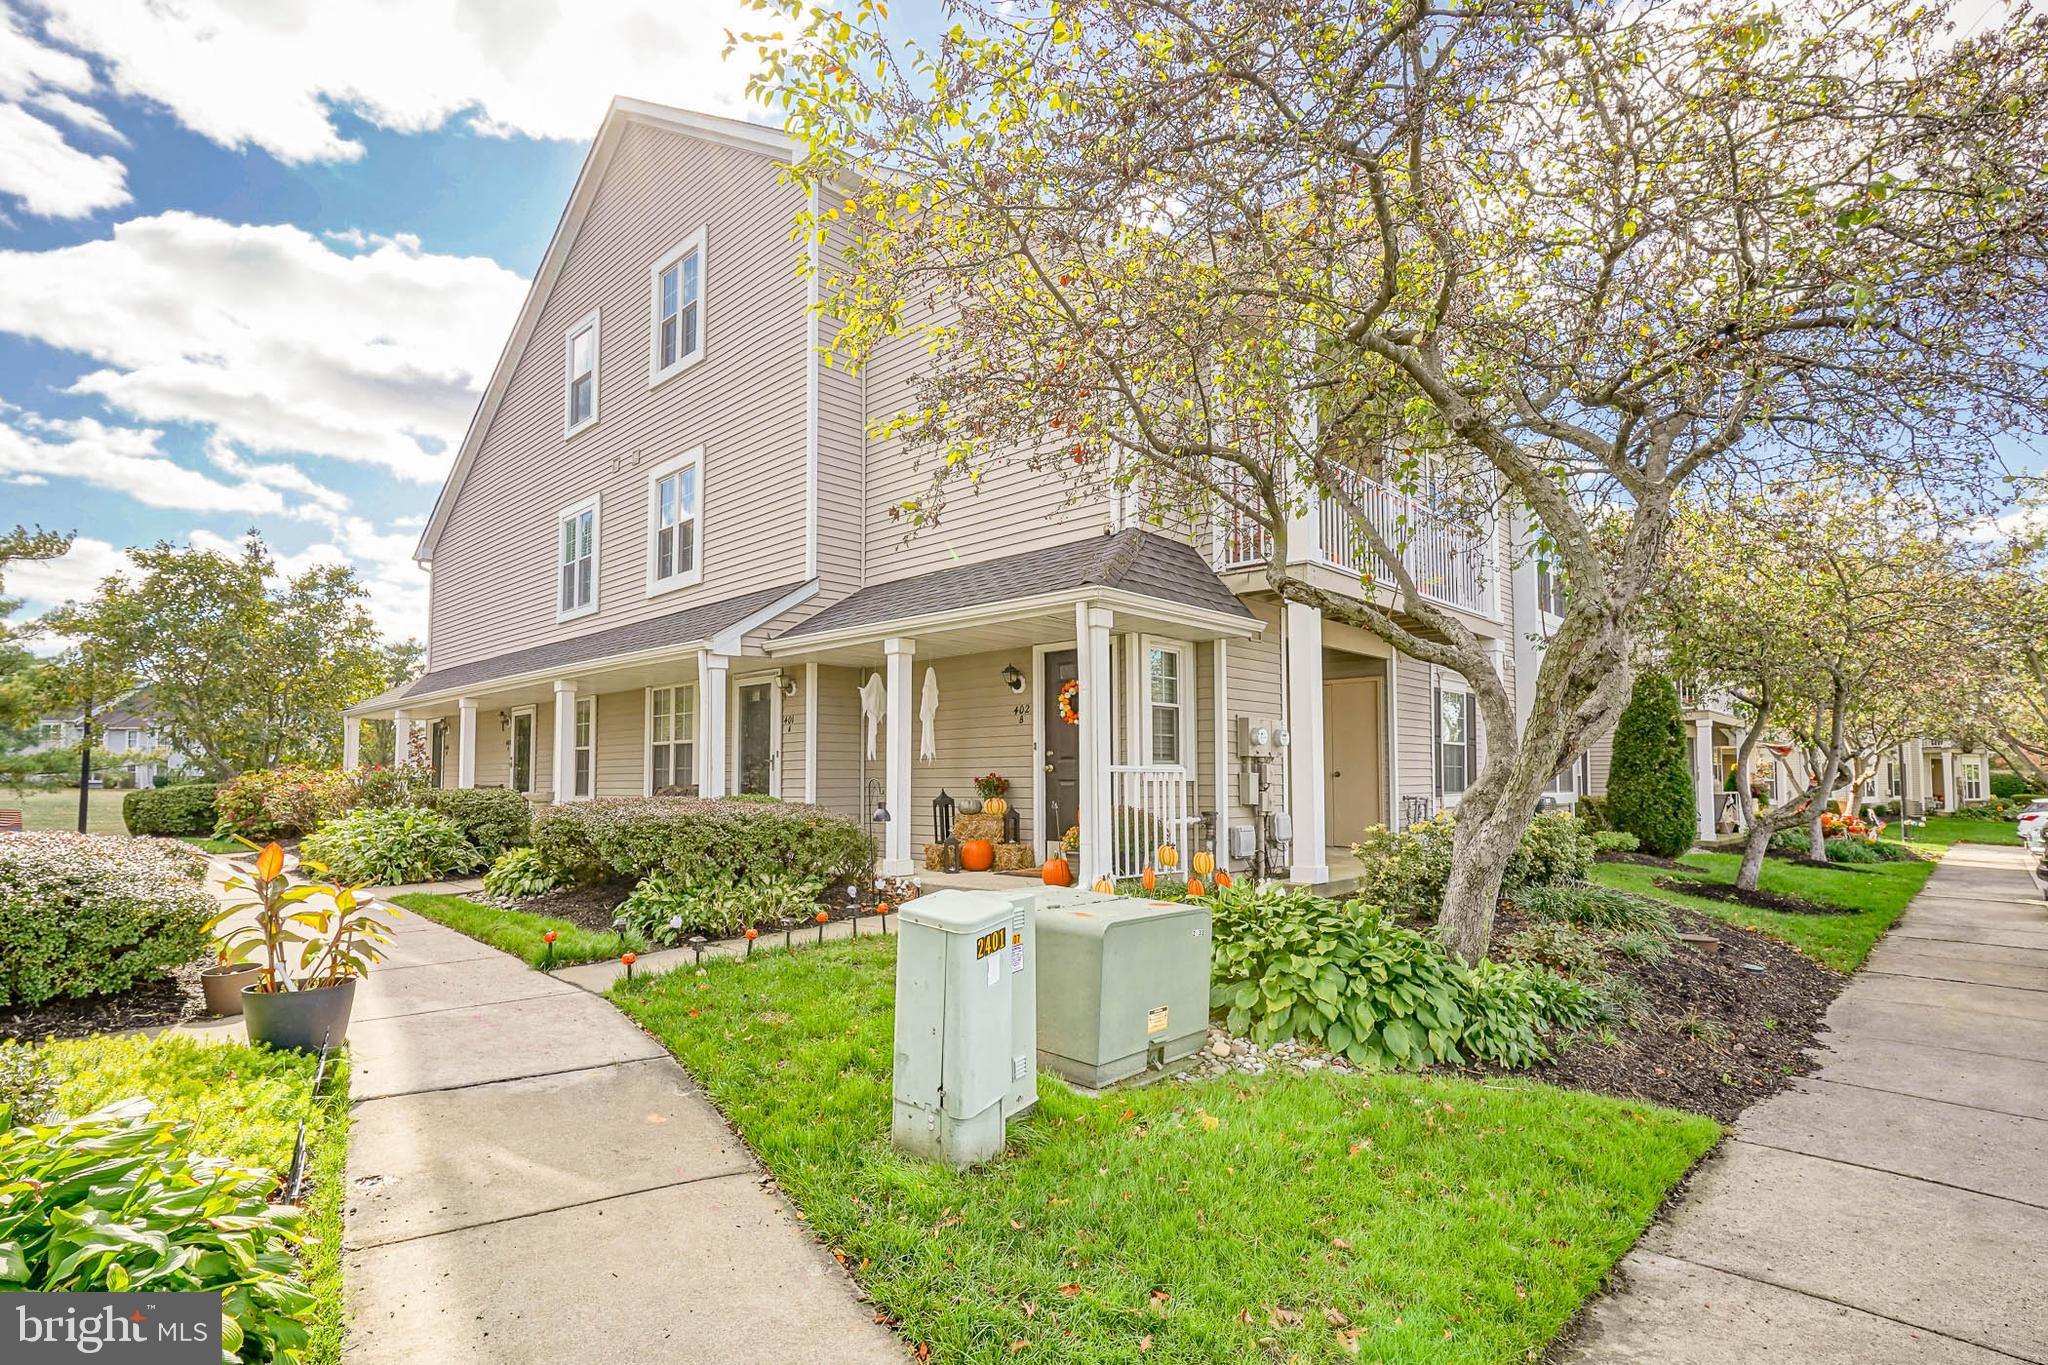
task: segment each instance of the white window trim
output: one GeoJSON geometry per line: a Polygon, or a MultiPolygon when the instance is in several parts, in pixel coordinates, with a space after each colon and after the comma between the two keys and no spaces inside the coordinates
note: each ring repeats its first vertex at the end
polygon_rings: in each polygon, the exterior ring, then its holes
{"type": "Polygon", "coordinates": [[[540,736],[537,707],[530,704],[508,708],[506,735],[507,787],[523,796],[533,797],[538,789],[539,749],[540,736]],[[518,720],[522,715],[528,719],[530,730],[529,787],[522,789],[516,785],[516,732],[518,720]]]}
{"type": "Polygon", "coordinates": [[[743,710],[739,694],[749,685],[767,685],[770,701],[770,789],[766,794],[780,799],[782,794],[782,740],[783,700],[779,672],[771,671],[735,676],[732,680],[732,700],[729,706],[727,747],[728,765],[726,789],[729,794],[739,794],[741,763],[741,725],[743,710]]]}
{"type": "Polygon", "coordinates": [[[601,347],[600,310],[595,309],[566,328],[563,335],[564,357],[563,417],[565,438],[574,436],[596,424],[601,413],[601,347]],[[571,398],[574,375],[573,342],[586,328],[592,333],[591,402],[591,415],[580,423],[571,423],[571,398]]]}
{"type": "Polygon", "coordinates": [[[643,755],[643,797],[654,796],[652,751],[653,747],[654,697],[657,691],[667,690],[676,693],[678,702],[682,694],[689,693],[691,715],[688,739],[673,738],[681,732],[674,730],[674,718],[672,714],[672,743],[688,743],[692,752],[692,776],[701,788],[701,778],[696,771],[699,759],[697,700],[697,687],[694,681],[650,686],[644,690],[643,755]]]}
{"type": "Polygon", "coordinates": [[[1192,643],[1172,638],[1141,634],[1138,638],[1136,692],[1139,706],[1138,751],[1141,766],[1147,768],[1171,768],[1185,773],[1191,769],[1194,750],[1194,653],[1192,643]],[[1179,749],[1182,760],[1177,764],[1158,764],[1153,759],[1153,728],[1149,670],[1150,654],[1154,649],[1173,652],[1178,656],[1181,691],[1179,706],[1179,749]]]}
{"type": "Polygon", "coordinates": [[[705,228],[700,227],[652,264],[650,270],[649,357],[649,389],[654,388],[697,364],[703,359],[707,349],[708,254],[705,249],[705,228]],[[696,347],[665,368],[660,365],[661,275],[672,266],[693,252],[698,256],[698,282],[696,347]]]}
{"type": "Polygon", "coordinates": [[[570,799],[575,802],[594,799],[597,785],[597,759],[599,748],[599,720],[596,694],[583,693],[575,699],[576,715],[570,726],[572,747],[567,759],[570,765],[570,799]],[[582,747],[574,743],[582,708],[589,706],[590,730],[589,756],[589,790],[579,792],[575,790],[575,757],[582,747]]]}
{"type": "Polygon", "coordinates": [[[700,446],[651,468],[646,483],[647,521],[648,534],[645,571],[645,592],[651,596],[694,586],[702,581],[705,557],[705,519],[706,493],[704,447],[700,446]],[[697,504],[693,564],[690,571],[663,579],[657,577],[659,520],[658,486],[660,481],[689,466],[695,466],[697,504]]]}
{"type": "Polygon", "coordinates": [[[1466,702],[1466,732],[1463,745],[1465,752],[1465,788],[1455,794],[1443,789],[1440,799],[1445,809],[1455,809],[1475,778],[1477,765],[1476,708],[1469,704],[1470,688],[1461,677],[1439,675],[1435,689],[1437,703],[1432,716],[1432,734],[1431,757],[1435,770],[1432,781],[1439,788],[1443,788],[1442,751],[1442,699],[1455,695],[1466,702]]]}
{"type": "Polygon", "coordinates": [[[595,613],[601,600],[601,566],[602,520],[600,495],[593,494],[558,510],[554,526],[552,560],[552,585],[558,621],[572,620],[595,613]],[[592,519],[592,577],[591,598],[587,605],[565,611],[561,607],[560,582],[562,539],[560,534],[562,526],[570,517],[579,517],[585,511],[590,512],[592,519]]]}

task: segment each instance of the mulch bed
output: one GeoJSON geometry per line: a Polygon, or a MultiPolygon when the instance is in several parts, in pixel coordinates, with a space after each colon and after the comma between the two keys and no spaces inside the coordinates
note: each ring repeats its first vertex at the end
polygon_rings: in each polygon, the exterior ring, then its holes
{"type": "MultiPolygon", "coordinates": [[[[1646,1017],[1637,1027],[1614,1026],[1611,1044],[1596,1035],[1583,1036],[1559,1056],[1522,1074],[1558,1085],[1658,1103],[1731,1121],[1751,1104],[1782,1089],[1813,1068],[1808,1055],[1822,1030],[1824,1014],[1849,979],[1819,966],[1784,944],[1704,915],[1673,907],[1673,920],[1680,934],[1705,936],[1713,942],[1675,941],[1669,958],[1641,964],[1610,954],[1609,971],[1634,977],[1646,995],[1646,1017]]],[[[1499,935],[1520,926],[1511,922],[1495,930],[1499,935]]]]}
{"type": "Polygon", "coordinates": [[[79,999],[58,998],[33,1007],[0,1007],[0,1039],[37,1042],[47,1037],[72,1038],[125,1030],[165,1028],[206,1015],[200,973],[213,959],[200,959],[122,993],[79,999]]]}
{"type": "Polygon", "coordinates": [[[1809,915],[1853,915],[1861,912],[1852,908],[1826,904],[1787,894],[1760,889],[1744,891],[1731,884],[1694,877],[1666,877],[1657,879],[1654,884],[1660,888],[1688,895],[1783,913],[1809,915]]]}

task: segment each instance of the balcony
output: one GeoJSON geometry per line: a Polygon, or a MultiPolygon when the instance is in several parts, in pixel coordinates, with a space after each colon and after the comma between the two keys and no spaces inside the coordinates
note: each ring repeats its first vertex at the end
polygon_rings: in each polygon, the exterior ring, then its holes
{"type": "MultiPolygon", "coordinates": [[[[1487,539],[1457,526],[1421,501],[1361,475],[1353,475],[1353,499],[1383,539],[1398,547],[1401,563],[1426,598],[1442,605],[1484,616],[1493,615],[1494,605],[1489,599],[1487,539]]],[[[1304,523],[1312,543],[1307,552],[1310,560],[1395,590],[1398,580],[1341,503],[1323,499],[1304,523]]],[[[1232,513],[1219,530],[1216,561],[1221,571],[1243,570],[1263,564],[1271,557],[1272,536],[1254,520],[1232,513]]]]}

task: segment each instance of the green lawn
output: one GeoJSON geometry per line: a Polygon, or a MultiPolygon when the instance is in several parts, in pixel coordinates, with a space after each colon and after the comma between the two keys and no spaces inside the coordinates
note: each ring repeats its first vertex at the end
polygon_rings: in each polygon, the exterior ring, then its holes
{"type": "Polygon", "coordinates": [[[1043,1077],[1037,1112],[1012,1126],[1007,1156],[964,1175],[896,1153],[890,1144],[894,938],[868,938],[618,983],[611,996],[680,1057],[905,1337],[947,1361],[1502,1361],[1534,1358],[1647,1225],[1674,1182],[1718,1139],[1712,1120],[1529,1083],[1319,1072],[1152,1085],[1088,1100],[1043,1077]]]}
{"type": "MultiPolygon", "coordinates": [[[[520,957],[538,968],[548,960],[543,934],[551,929],[558,934],[553,960],[555,965],[567,965],[615,958],[621,951],[617,934],[587,930],[567,920],[499,908],[457,896],[410,892],[390,898],[398,906],[520,957]]],[[[647,946],[635,936],[628,935],[627,946],[643,952],[647,946]]]]}
{"type": "MultiPolygon", "coordinates": [[[[1628,863],[1597,863],[1590,876],[1602,884],[1647,895],[1762,932],[1790,944],[1821,964],[1847,973],[1859,967],[1880,935],[1896,921],[1933,871],[1934,861],[1860,865],[1857,869],[1816,866],[1773,858],[1765,861],[1760,882],[1762,889],[1856,910],[1849,915],[1802,915],[1759,909],[1667,891],[1652,884],[1659,878],[1675,875],[1658,868],[1628,863]]],[[[1741,863],[1739,854],[1693,852],[1680,860],[1715,881],[1732,885],[1741,863]]]]}
{"type": "MultiPolygon", "coordinates": [[[[1928,818],[1924,829],[1916,824],[1914,831],[1914,842],[1946,848],[1956,843],[1968,843],[2005,846],[2018,846],[2022,843],[2014,821],[1997,821],[1954,815],[1936,815],[1928,818]]],[[[1894,820],[1881,837],[1894,840],[1900,837],[1900,824],[1894,820]]]]}
{"type": "MultiPolygon", "coordinates": [[[[74,831],[77,826],[77,789],[32,790],[22,793],[0,787],[0,808],[22,809],[25,829],[32,831],[74,831]]],[[[120,806],[126,791],[98,789],[89,793],[88,832],[100,834],[123,834],[127,833],[120,806]]]]}
{"type": "Polygon", "coordinates": [[[331,1060],[323,1103],[306,1104],[316,1064],[313,1057],[166,1034],[153,1039],[134,1034],[48,1042],[42,1049],[58,1082],[56,1110],[76,1115],[137,1094],[154,1101],[157,1115],[193,1125],[190,1141],[193,1151],[287,1174],[301,1117],[308,1121],[309,1189],[302,1260],[307,1284],[317,1300],[304,1365],[339,1365],[346,1323],[342,1273],[342,1222],[348,1125],[346,1054],[331,1060]]]}

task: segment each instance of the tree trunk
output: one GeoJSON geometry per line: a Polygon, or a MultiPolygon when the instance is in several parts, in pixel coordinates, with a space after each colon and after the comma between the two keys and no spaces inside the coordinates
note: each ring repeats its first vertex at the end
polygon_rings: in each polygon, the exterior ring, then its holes
{"type": "Polygon", "coordinates": [[[1809,811],[1808,828],[1810,844],[1804,856],[1805,861],[1826,864],[1828,860],[1826,855],[1822,819],[1826,804],[1826,792],[1816,794],[1809,811]]]}
{"type": "Polygon", "coordinates": [[[1473,801],[1470,789],[1459,808],[1453,843],[1452,865],[1439,922],[1439,936],[1451,954],[1467,964],[1476,964],[1486,957],[1505,870],[1516,849],[1528,821],[1514,801],[1473,801]]]}
{"type": "Polygon", "coordinates": [[[1776,831],[1767,821],[1755,820],[1750,825],[1745,836],[1742,859],[1735,885],[1739,890],[1754,891],[1758,889],[1761,871],[1771,839],[1776,831]]]}

